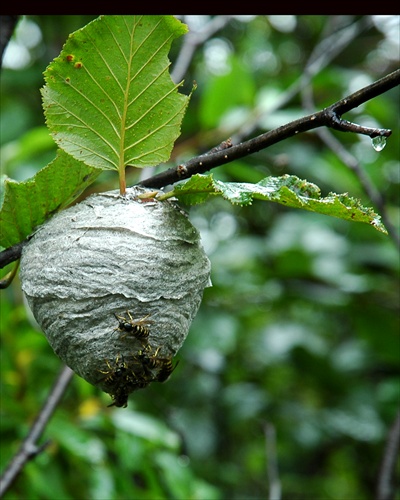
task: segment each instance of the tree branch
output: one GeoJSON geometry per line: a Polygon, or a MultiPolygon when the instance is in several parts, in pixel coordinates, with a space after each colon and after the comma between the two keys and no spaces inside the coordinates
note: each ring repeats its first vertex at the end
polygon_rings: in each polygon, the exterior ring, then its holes
{"type": "Polygon", "coordinates": [[[371,129],[347,122],[340,119],[342,114],[379,95],[395,87],[400,84],[400,70],[397,70],[368,86],[335,103],[321,111],[294,121],[242,143],[233,146],[227,151],[223,150],[212,154],[206,154],[193,158],[184,164],[169,169],[161,173],[140,182],[142,187],[160,188],[191,176],[197,173],[203,173],[214,168],[259,151],[300,133],[324,126],[345,132],[350,131],[368,135],[372,138],[381,135],[387,137],[392,133],[388,129],[371,129]]]}
{"type": "MultiPolygon", "coordinates": [[[[361,104],[394,88],[400,84],[400,70],[396,70],[383,78],[318,112],[294,121],[242,143],[207,153],[193,158],[185,163],[169,169],[161,173],[143,180],[138,185],[150,188],[161,188],[192,176],[197,173],[204,173],[214,168],[259,151],[300,133],[312,130],[323,126],[346,132],[353,132],[367,135],[371,137],[382,136],[387,137],[391,135],[391,130],[370,128],[351,123],[341,119],[342,114],[355,108],[361,104]]],[[[22,246],[27,240],[7,249],[0,253],[0,268],[19,258],[21,254],[22,246]]]]}
{"type": "Polygon", "coordinates": [[[0,498],[8,490],[27,462],[31,460],[41,452],[49,444],[49,440],[38,447],[37,442],[42,434],[47,424],[63,395],[74,373],[69,367],[64,366],[55,382],[47,399],[35,421],[28,435],[24,440],[19,450],[11,461],[0,479],[0,498]]]}
{"type": "Polygon", "coordinates": [[[2,268],[11,263],[19,259],[21,255],[22,251],[22,249],[29,240],[29,236],[27,239],[4,250],[0,252],[0,268],[2,268]]]}
{"type": "Polygon", "coordinates": [[[400,70],[396,70],[382,78],[350,95],[349,97],[345,98],[331,106],[333,112],[339,116],[380,95],[392,89],[400,84],[400,70]]]}

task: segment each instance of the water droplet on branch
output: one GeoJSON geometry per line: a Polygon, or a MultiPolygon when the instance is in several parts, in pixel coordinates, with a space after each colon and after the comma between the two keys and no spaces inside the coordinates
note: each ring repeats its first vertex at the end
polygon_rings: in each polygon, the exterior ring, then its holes
{"type": "Polygon", "coordinates": [[[384,136],[379,136],[381,135],[371,138],[371,142],[374,149],[378,152],[382,151],[386,145],[386,137],[384,136]]]}

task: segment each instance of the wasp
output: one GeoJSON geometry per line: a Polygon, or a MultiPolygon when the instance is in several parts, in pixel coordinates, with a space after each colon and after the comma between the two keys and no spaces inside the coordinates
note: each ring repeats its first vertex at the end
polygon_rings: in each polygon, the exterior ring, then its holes
{"type": "Polygon", "coordinates": [[[128,400],[129,392],[125,386],[121,384],[112,395],[113,400],[111,404],[108,405],[108,407],[114,406],[118,407],[122,407],[126,408],[128,404],[128,400]]]}
{"type": "Polygon", "coordinates": [[[148,344],[143,350],[139,350],[137,354],[134,357],[135,360],[140,362],[141,363],[143,367],[148,367],[149,369],[153,369],[157,368],[159,359],[157,356],[161,348],[159,346],[153,354],[152,353],[151,346],[148,344]]]}
{"type": "Polygon", "coordinates": [[[105,377],[101,380],[106,383],[113,383],[117,381],[122,378],[128,369],[128,366],[123,357],[121,363],[119,353],[115,361],[115,365],[116,366],[112,367],[108,359],[105,360],[108,370],[105,371],[101,370],[97,370],[101,373],[105,374],[105,377]]]}
{"type": "Polygon", "coordinates": [[[172,361],[172,357],[158,357],[158,354],[161,348],[162,347],[157,348],[154,353],[151,353],[151,348],[148,344],[144,350],[139,351],[135,358],[137,360],[141,362],[145,373],[151,376],[153,381],[163,382],[167,380],[176,367],[178,362],[173,366],[172,361]],[[159,370],[155,377],[152,370],[159,370]]]}
{"type": "Polygon", "coordinates": [[[179,362],[179,359],[173,366],[172,362],[172,358],[165,358],[165,361],[162,362],[161,368],[157,375],[156,380],[159,382],[165,382],[170,376],[177,366],[179,362]]]}
{"type": "Polygon", "coordinates": [[[114,313],[114,315],[119,323],[118,327],[113,331],[118,330],[126,333],[120,337],[124,338],[130,335],[134,336],[140,340],[146,339],[149,335],[149,329],[147,325],[151,324],[153,322],[147,319],[151,315],[147,315],[139,320],[134,320],[132,316],[129,311],[126,311],[128,317],[121,316],[114,313]]]}
{"type": "Polygon", "coordinates": [[[111,395],[113,399],[112,403],[107,406],[109,407],[114,406],[118,407],[122,407],[126,408],[128,404],[128,398],[129,394],[135,390],[143,388],[147,386],[149,382],[142,378],[143,377],[137,378],[134,372],[130,372],[121,382],[116,389],[111,395]]]}
{"type": "Polygon", "coordinates": [[[105,360],[108,370],[97,370],[104,374],[103,382],[110,385],[113,389],[109,391],[114,401],[109,406],[127,407],[128,395],[135,390],[143,388],[150,382],[143,377],[138,375],[133,369],[134,365],[127,363],[124,357],[118,355],[115,360],[114,366],[112,366],[109,360],[105,360]]]}

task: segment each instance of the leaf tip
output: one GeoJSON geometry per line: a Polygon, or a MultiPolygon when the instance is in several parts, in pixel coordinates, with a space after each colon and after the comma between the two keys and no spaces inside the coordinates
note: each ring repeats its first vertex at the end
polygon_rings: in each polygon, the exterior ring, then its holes
{"type": "Polygon", "coordinates": [[[371,225],[376,229],[386,235],[388,235],[388,232],[382,222],[380,216],[377,215],[377,216],[373,218],[370,222],[370,226],[371,225]]]}

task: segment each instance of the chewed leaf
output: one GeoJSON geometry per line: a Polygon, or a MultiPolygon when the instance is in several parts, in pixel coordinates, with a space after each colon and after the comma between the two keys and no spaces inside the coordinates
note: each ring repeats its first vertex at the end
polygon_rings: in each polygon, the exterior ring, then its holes
{"type": "Polygon", "coordinates": [[[0,240],[0,246],[6,248],[22,241],[33,232],[35,228],[57,211],[65,207],[80,195],[85,188],[90,185],[101,172],[101,170],[86,165],[74,159],[60,150],[56,159],[37,173],[33,178],[20,182],[5,178],[4,185],[4,193],[2,205],[0,211],[0,221],[2,228],[0,240]]]}
{"type": "Polygon", "coordinates": [[[378,215],[371,208],[363,207],[359,201],[350,197],[346,194],[329,193],[327,197],[322,197],[318,186],[305,180],[301,180],[297,176],[286,175],[279,177],[268,177],[255,184],[224,182],[215,180],[212,175],[195,174],[188,182],[176,186],[173,193],[178,199],[187,204],[194,204],[204,202],[210,195],[220,195],[234,204],[247,205],[251,204],[253,199],[276,202],[292,208],[298,208],[347,220],[367,223],[373,226],[379,231],[388,234],[378,215]]]}
{"type": "Polygon", "coordinates": [[[177,91],[179,86],[173,83],[168,71],[170,63],[167,57],[172,41],[187,31],[187,27],[172,16],[102,16],[70,35],[60,55],[50,64],[45,73],[46,84],[42,91],[43,103],[47,124],[53,137],[59,146],[75,158],[95,167],[120,170],[129,165],[140,167],[156,165],[169,159],[174,142],[180,133],[180,126],[189,98],[177,91]]]}

